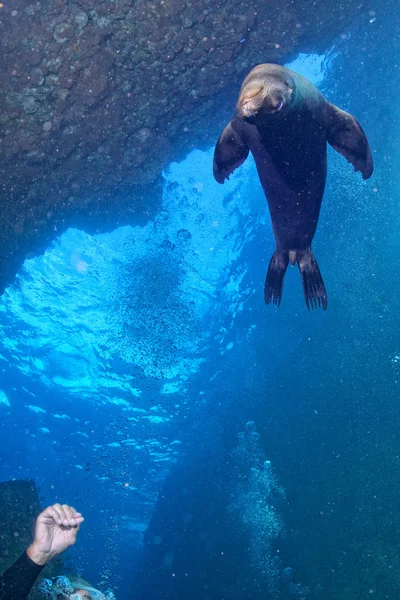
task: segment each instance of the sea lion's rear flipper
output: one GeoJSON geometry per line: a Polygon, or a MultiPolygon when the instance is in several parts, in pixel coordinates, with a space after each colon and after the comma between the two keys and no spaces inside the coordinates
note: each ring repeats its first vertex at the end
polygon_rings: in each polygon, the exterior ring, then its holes
{"type": "Polygon", "coordinates": [[[332,104],[328,103],[326,105],[325,121],[327,134],[327,141],[335,150],[343,155],[354,167],[356,171],[360,171],[364,180],[370,178],[373,172],[373,160],[367,139],[363,130],[355,118],[351,115],[332,104]]]}
{"type": "Polygon", "coordinates": [[[298,264],[301,274],[304,293],[306,303],[309,310],[320,307],[322,307],[326,311],[328,302],[327,295],[323,280],[317,263],[311,249],[304,251],[298,252],[297,257],[298,264]]]}
{"type": "Polygon", "coordinates": [[[289,252],[275,252],[272,257],[269,266],[266,278],[264,290],[264,299],[267,304],[272,303],[279,307],[281,301],[284,278],[289,262],[289,252]]]}
{"type": "Polygon", "coordinates": [[[238,119],[234,119],[224,129],[218,141],[214,152],[213,169],[213,173],[215,178],[218,183],[224,183],[225,179],[229,179],[229,177],[233,172],[237,168],[245,161],[249,153],[249,149],[240,130],[241,124],[238,119]]]}

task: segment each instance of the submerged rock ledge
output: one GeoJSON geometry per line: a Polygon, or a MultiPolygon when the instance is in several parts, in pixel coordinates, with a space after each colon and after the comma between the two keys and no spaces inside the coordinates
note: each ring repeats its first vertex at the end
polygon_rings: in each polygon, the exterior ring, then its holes
{"type": "Polygon", "coordinates": [[[182,158],[190,149],[214,143],[222,120],[228,117],[241,80],[251,67],[260,62],[283,62],[301,51],[325,50],[356,16],[368,16],[368,1],[352,0],[341,6],[328,0],[255,0],[250,3],[240,0],[171,0],[12,0],[5,0],[0,9],[0,35],[2,50],[0,70],[0,220],[0,293],[10,283],[26,257],[44,250],[50,241],[71,225],[90,231],[105,231],[132,221],[155,207],[160,194],[160,174],[170,161],[182,158]]]}

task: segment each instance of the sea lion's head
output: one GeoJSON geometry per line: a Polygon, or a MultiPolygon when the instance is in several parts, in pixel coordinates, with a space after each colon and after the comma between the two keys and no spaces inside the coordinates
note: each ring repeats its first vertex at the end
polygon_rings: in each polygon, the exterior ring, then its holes
{"type": "Polygon", "coordinates": [[[258,125],[266,124],[273,118],[278,118],[287,113],[294,99],[295,84],[289,70],[284,67],[273,64],[261,64],[254,68],[247,76],[242,85],[238,101],[236,107],[236,113],[238,117],[253,124],[258,125]]]}

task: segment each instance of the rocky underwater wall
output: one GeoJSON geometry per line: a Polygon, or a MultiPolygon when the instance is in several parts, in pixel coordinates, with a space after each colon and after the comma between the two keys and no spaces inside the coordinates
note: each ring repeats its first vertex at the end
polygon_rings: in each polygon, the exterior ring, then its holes
{"type": "Polygon", "coordinates": [[[129,223],[155,209],[161,192],[158,182],[163,168],[195,147],[213,145],[223,120],[231,113],[236,93],[245,74],[258,62],[283,62],[300,51],[325,50],[355,16],[367,19],[370,0],[350,1],[341,6],[326,0],[286,0],[278,2],[224,0],[216,4],[211,0],[149,2],[144,0],[17,0],[11,3],[5,1],[0,8],[0,35],[2,50],[0,73],[0,291],[12,280],[24,259],[32,253],[42,252],[49,243],[70,225],[80,227],[89,232],[109,230],[118,225],[129,223]]]}

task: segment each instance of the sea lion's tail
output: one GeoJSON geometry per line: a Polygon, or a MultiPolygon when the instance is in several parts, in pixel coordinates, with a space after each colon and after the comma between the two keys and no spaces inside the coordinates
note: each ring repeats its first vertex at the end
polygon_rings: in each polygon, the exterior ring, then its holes
{"type": "Polygon", "coordinates": [[[320,307],[326,310],[328,302],[327,295],[323,280],[316,260],[310,248],[306,250],[296,251],[285,251],[275,252],[272,257],[269,266],[266,278],[264,292],[264,297],[267,304],[273,303],[279,307],[281,301],[284,279],[289,262],[293,265],[297,262],[301,274],[304,293],[306,303],[309,310],[320,307]]]}
{"type": "Polygon", "coordinates": [[[297,261],[301,275],[305,299],[308,310],[321,307],[326,311],[328,302],[327,295],[323,280],[316,260],[310,248],[306,250],[297,252],[297,261]]]}
{"type": "Polygon", "coordinates": [[[264,290],[264,297],[267,304],[272,303],[278,306],[280,305],[282,294],[284,278],[289,262],[289,253],[285,251],[275,252],[272,257],[269,266],[266,278],[264,290]]]}

